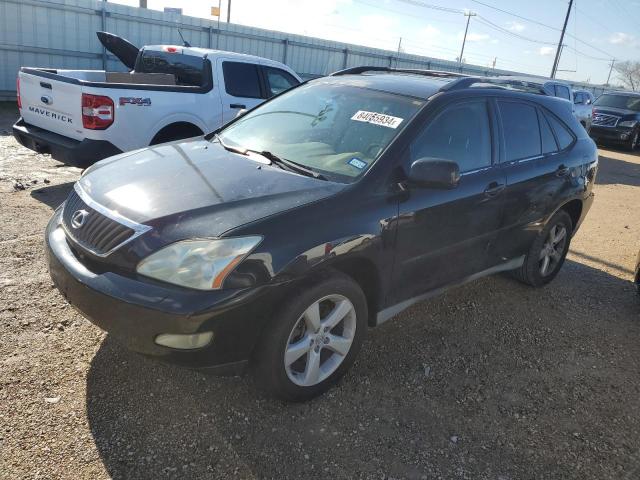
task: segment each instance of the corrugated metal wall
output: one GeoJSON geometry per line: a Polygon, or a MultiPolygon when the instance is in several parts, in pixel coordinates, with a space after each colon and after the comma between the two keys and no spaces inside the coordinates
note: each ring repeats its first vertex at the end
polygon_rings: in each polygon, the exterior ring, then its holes
{"type": "Polygon", "coordinates": [[[15,80],[18,69],[23,66],[52,67],[50,68],[124,70],[124,66],[113,56],[105,54],[94,32],[104,30],[126,38],[135,45],[170,44],[180,43],[177,28],[181,29],[185,39],[195,46],[259,55],[286,63],[304,78],[319,76],[347,67],[362,65],[395,66],[402,68],[427,68],[486,75],[513,74],[518,72],[490,69],[433,58],[376,49],[302,36],[197,18],[126,6],[95,0],[0,0],[0,99],[15,99],[15,80]]]}

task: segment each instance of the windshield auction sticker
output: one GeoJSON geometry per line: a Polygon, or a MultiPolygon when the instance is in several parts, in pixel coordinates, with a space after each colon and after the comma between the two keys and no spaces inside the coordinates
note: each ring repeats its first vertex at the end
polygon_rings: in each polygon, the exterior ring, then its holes
{"type": "Polygon", "coordinates": [[[364,122],[373,124],[383,126],[394,129],[398,127],[403,120],[403,118],[396,117],[384,114],[374,112],[364,111],[357,111],[351,118],[352,120],[364,122]]]}

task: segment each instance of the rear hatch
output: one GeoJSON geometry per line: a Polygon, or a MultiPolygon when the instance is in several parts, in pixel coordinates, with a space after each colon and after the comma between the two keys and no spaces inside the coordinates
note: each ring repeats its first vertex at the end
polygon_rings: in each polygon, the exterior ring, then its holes
{"type": "Polygon", "coordinates": [[[21,114],[26,123],[71,138],[79,140],[83,140],[81,100],[82,89],[80,85],[43,77],[21,71],[19,74],[21,105],[22,103],[21,114]]]}

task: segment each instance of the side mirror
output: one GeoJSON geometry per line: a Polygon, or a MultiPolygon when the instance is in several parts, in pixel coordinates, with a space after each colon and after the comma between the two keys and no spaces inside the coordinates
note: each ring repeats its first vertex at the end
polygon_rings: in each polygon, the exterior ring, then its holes
{"type": "Polygon", "coordinates": [[[586,105],[590,105],[592,104],[592,100],[589,98],[588,98],[585,103],[586,105]]]}
{"type": "Polygon", "coordinates": [[[456,187],[460,178],[460,173],[458,164],[453,161],[435,158],[425,157],[414,161],[411,165],[408,177],[411,184],[423,187],[445,189],[451,189],[456,187]]]}

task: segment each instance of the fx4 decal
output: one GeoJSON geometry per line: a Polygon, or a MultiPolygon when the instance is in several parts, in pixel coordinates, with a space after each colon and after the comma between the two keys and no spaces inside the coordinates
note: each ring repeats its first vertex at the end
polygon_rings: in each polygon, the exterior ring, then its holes
{"type": "Polygon", "coordinates": [[[150,106],[151,104],[151,99],[149,98],[133,97],[120,97],[119,100],[119,106],[123,106],[127,104],[142,106],[150,106]]]}

